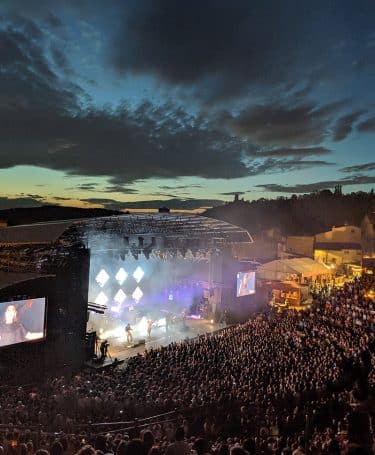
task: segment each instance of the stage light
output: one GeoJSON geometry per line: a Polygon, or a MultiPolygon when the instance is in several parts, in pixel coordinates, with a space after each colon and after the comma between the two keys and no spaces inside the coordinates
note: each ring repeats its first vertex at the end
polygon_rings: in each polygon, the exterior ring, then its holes
{"type": "Polygon", "coordinates": [[[133,275],[133,276],[137,283],[139,283],[142,279],[144,275],[144,273],[141,267],[139,265],[134,272],[133,275]]]}
{"type": "Polygon", "coordinates": [[[121,286],[126,279],[127,279],[128,275],[126,271],[121,267],[118,271],[115,277],[120,286],[121,286]]]}
{"type": "Polygon", "coordinates": [[[137,286],[132,295],[132,298],[138,303],[142,297],[143,295],[143,293],[139,287],[137,286]]]}
{"type": "Polygon", "coordinates": [[[96,304],[104,306],[108,301],[108,299],[104,293],[102,292],[100,292],[95,301],[96,304]]]}
{"type": "Polygon", "coordinates": [[[100,269],[102,270],[97,274],[96,278],[95,278],[97,283],[98,283],[100,287],[104,287],[104,286],[107,282],[109,278],[109,276],[104,269],[100,269]]]}
{"type": "Polygon", "coordinates": [[[120,289],[116,294],[114,298],[115,301],[119,304],[123,303],[123,302],[126,298],[126,294],[124,293],[122,289],[120,289]]]}

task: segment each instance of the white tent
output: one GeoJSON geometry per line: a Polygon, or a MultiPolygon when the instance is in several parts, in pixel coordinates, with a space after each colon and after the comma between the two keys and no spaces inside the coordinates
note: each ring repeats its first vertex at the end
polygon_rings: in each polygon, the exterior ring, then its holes
{"type": "Polygon", "coordinates": [[[281,281],[286,280],[297,279],[301,281],[305,278],[310,278],[315,279],[319,277],[326,277],[332,274],[330,270],[322,264],[310,258],[305,257],[301,258],[282,259],[269,262],[257,268],[257,275],[260,279],[281,281]]]}

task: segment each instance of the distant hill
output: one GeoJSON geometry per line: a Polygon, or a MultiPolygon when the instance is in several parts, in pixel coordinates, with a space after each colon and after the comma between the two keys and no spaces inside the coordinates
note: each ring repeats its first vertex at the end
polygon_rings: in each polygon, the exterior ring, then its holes
{"type": "Polygon", "coordinates": [[[8,226],[12,226],[40,222],[60,220],[80,218],[85,218],[116,215],[121,214],[123,212],[97,208],[80,208],[46,205],[46,206],[27,208],[19,208],[0,210],[0,219],[7,221],[8,226]]]}
{"type": "Polygon", "coordinates": [[[288,198],[282,197],[275,199],[261,199],[253,201],[246,201],[240,200],[228,203],[224,205],[208,209],[204,215],[232,223],[247,229],[252,234],[258,234],[262,231],[272,228],[279,228],[284,235],[311,235],[328,230],[335,226],[350,224],[359,226],[365,214],[375,208],[375,197],[373,191],[368,193],[362,192],[347,194],[337,194],[327,190],[316,193],[298,196],[294,195],[288,198]]]}

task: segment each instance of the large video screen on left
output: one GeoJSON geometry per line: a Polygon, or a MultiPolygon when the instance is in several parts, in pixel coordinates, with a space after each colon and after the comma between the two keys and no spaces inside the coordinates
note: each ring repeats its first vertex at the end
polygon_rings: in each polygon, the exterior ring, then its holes
{"type": "Polygon", "coordinates": [[[46,336],[46,298],[35,298],[33,299],[21,300],[4,302],[0,302],[0,347],[10,346],[11,345],[39,340],[43,340],[46,336]]]}

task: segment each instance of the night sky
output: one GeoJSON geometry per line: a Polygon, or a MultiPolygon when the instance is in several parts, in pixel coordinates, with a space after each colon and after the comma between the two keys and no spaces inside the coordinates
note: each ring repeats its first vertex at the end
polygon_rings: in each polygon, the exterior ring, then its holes
{"type": "Polygon", "coordinates": [[[374,142],[375,130],[375,0],[227,0],[0,0],[0,208],[39,205],[43,203],[120,209],[151,208],[164,204],[181,209],[193,209],[233,199],[233,193],[240,192],[245,199],[269,198],[313,191],[342,184],[344,192],[372,189],[375,182],[374,142]]]}

